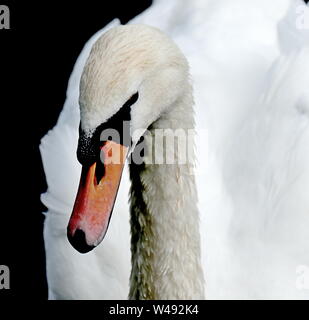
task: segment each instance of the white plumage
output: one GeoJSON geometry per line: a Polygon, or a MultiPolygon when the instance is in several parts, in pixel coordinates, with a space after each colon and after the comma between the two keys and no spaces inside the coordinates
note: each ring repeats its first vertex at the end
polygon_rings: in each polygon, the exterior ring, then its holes
{"type": "MultiPolygon", "coordinates": [[[[196,172],[201,220],[202,252],[204,272],[206,280],[206,294],[208,298],[308,298],[309,290],[300,290],[296,285],[297,277],[296,270],[299,265],[309,265],[309,198],[307,194],[309,187],[309,97],[308,93],[309,67],[308,59],[309,31],[296,29],[297,8],[303,5],[301,1],[292,0],[260,1],[229,0],[213,1],[174,1],[156,1],[151,8],[133,20],[132,23],[143,23],[160,28],[173,38],[189,60],[193,80],[198,137],[197,156],[199,164],[196,172]]],[[[46,218],[44,232],[47,260],[47,272],[50,298],[77,299],[126,299],[128,294],[128,283],[130,268],[129,210],[127,202],[129,183],[127,171],[123,177],[110,226],[104,242],[94,251],[84,256],[76,252],[69,244],[66,237],[66,227],[76,194],[80,172],[80,167],[76,158],[79,118],[78,98],[80,76],[92,45],[101,34],[119,23],[116,19],[89,40],[78,59],[70,78],[65,105],[55,128],[42,139],[41,152],[49,189],[42,197],[42,201],[49,208],[46,218]]]]}

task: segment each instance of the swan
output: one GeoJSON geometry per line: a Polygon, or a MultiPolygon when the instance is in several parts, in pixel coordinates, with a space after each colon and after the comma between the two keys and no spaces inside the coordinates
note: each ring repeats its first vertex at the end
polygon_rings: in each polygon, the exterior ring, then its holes
{"type": "MultiPolygon", "coordinates": [[[[142,25],[117,26],[108,31],[95,42],[85,65],[80,84],[80,99],[81,125],[79,135],[78,158],[83,167],[83,171],[78,194],[68,228],[68,237],[72,245],[80,252],[88,252],[99,244],[106,232],[117,191],[127,151],[125,149],[136,151],[138,141],[144,135],[144,159],[133,154],[130,166],[131,190],[131,233],[132,269],[130,281],[130,299],[203,299],[203,273],[200,260],[200,246],[196,186],[189,160],[181,163],[177,159],[189,141],[179,143],[177,148],[161,155],[159,150],[163,147],[157,133],[164,129],[169,130],[194,130],[192,90],[190,84],[187,60],[169,38],[156,29],[142,25]],[[101,150],[103,154],[104,174],[97,174],[102,166],[97,159],[100,152],[99,142],[103,139],[104,145],[101,150]],[[174,162],[158,161],[159,156],[168,157],[168,152],[176,157],[174,162]],[[120,133],[120,137],[113,136],[111,141],[107,140],[111,129],[115,129],[120,133]],[[107,164],[107,157],[112,152],[111,164],[107,164]],[[158,145],[151,158],[153,143],[158,145]],[[122,129],[124,120],[130,123],[122,129]],[[118,152],[123,153],[118,160],[118,152]],[[105,129],[106,137],[101,136],[105,129]],[[93,187],[94,180],[98,187],[93,187]],[[148,134],[143,135],[147,128],[148,134]]],[[[173,148],[174,144],[166,140],[164,148],[173,148]]]]}
{"type": "MultiPolygon", "coordinates": [[[[202,2],[197,0],[189,6],[200,10],[182,11],[184,3],[171,2],[160,22],[154,22],[156,13],[162,12],[163,1],[157,1],[154,6],[131,22],[151,24],[169,33],[189,59],[195,90],[197,133],[197,157],[199,164],[195,175],[199,199],[201,251],[207,298],[308,298],[307,290],[299,290],[295,285],[297,265],[308,265],[308,216],[306,212],[308,205],[305,192],[308,181],[308,131],[307,127],[308,93],[304,84],[308,81],[308,64],[305,57],[308,52],[308,32],[295,29],[295,8],[301,5],[301,1],[276,1],[271,5],[263,0],[257,5],[243,1],[202,2]],[[172,21],[172,15],[176,9],[178,21],[172,21]],[[224,40],[224,51],[217,38],[224,40]],[[204,33],[209,35],[207,41],[203,41],[204,33]],[[189,12],[189,18],[182,12],[189,12]]],[[[79,121],[78,97],[81,74],[92,47],[110,29],[115,33],[120,22],[116,20],[96,34],[87,44],[77,62],[69,82],[67,100],[55,128],[42,139],[41,152],[49,188],[42,200],[49,210],[46,216],[44,232],[50,299],[83,299],[87,298],[126,299],[129,292],[130,260],[129,208],[126,201],[130,183],[128,168],[124,170],[108,231],[102,244],[86,255],[79,255],[66,240],[66,228],[77,191],[81,167],[76,159],[79,121]]],[[[197,269],[196,274],[178,273],[162,281],[170,272],[163,268],[176,260],[180,243],[170,245],[161,238],[158,258],[163,263],[155,265],[155,272],[137,277],[137,268],[143,268],[149,261],[133,249],[133,261],[137,262],[132,270],[130,298],[202,298],[203,294],[198,246],[187,253],[197,269]]],[[[105,99],[112,99],[107,108],[81,109],[81,121],[89,131],[111,116],[136,92],[129,86],[105,99]]],[[[138,99],[132,106],[132,123],[143,127],[155,122],[158,109],[148,107],[139,90],[138,99]],[[137,112],[139,101],[144,101],[149,114],[137,112]]],[[[85,76],[82,81],[85,95],[84,100],[96,107],[100,105],[97,95],[88,93],[107,89],[85,76]]],[[[183,195],[195,200],[189,203],[193,213],[197,211],[193,174],[187,176],[186,183],[192,183],[191,192],[175,193],[179,185],[163,190],[174,199],[183,195]]],[[[197,219],[195,215],[187,238],[198,244],[197,219]]],[[[163,233],[157,232],[157,237],[174,236],[164,227],[170,225],[166,219],[159,222],[163,233]]],[[[192,101],[187,104],[189,126],[193,127],[192,101]]],[[[166,203],[162,194],[152,208],[157,210],[166,203]]],[[[159,192],[170,181],[160,180],[155,191],[159,192]]],[[[161,77],[155,88],[160,89],[167,77],[161,77]]],[[[97,60],[95,54],[87,68],[91,70],[97,60]]],[[[186,80],[183,92],[191,88],[186,80]]],[[[149,203],[155,199],[155,195],[147,196],[149,203]]],[[[150,28],[133,26],[144,32],[150,28]]],[[[152,174],[149,184],[157,181],[152,174]]],[[[179,270],[190,265],[183,262],[179,270]]],[[[159,97],[163,98],[168,92],[164,91],[159,97]]],[[[95,53],[100,56],[100,45],[95,53]]],[[[175,76],[175,82],[184,78],[175,76]]]]}

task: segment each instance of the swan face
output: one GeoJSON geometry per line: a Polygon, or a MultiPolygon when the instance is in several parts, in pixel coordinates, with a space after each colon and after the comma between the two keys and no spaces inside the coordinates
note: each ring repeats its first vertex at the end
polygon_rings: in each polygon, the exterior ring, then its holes
{"type": "Polygon", "coordinates": [[[169,111],[175,101],[180,98],[188,85],[188,65],[186,59],[176,45],[165,35],[160,31],[154,28],[142,25],[118,26],[110,30],[97,40],[92,49],[83,71],[80,84],[80,111],[81,119],[79,143],[77,154],[79,160],[83,166],[81,181],[73,211],[68,228],[68,237],[72,245],[80,252],[86,252],[90,250],[101,242],[106,232],[116,196],[125,160],[131,149],[131,152],[147,128],[165,112],[169,111]],[[102,133],[106,130],[113,130],[119,132],[119,137],[110,139],[102,138],[102,133]],[[106,161],[111,155],[117,155],[117,161],[106,161]]]}

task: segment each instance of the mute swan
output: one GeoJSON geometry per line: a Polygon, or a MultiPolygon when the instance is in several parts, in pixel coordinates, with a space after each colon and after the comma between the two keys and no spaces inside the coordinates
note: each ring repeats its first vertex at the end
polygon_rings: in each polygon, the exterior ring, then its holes
{"type": "MultiPolygon", "coordinates": [[[[169,32],[189,59],[194,81],[198,134],[203,138],[198,141],[197,158],[200,163],[196,174],[201,216],[202,261],[207,285],[206,290],[207,298],[308,298],[308,291],[296,288],[297,272],[298,265],[309,265],[308,249],[308,201],[306,195],[308,183],[308,92],[305,85],[308,80],[308,63],[305,58],[308,53],[308,31],[295,29],[295,8],[301,5],[301,1],[260,1],[258,5],[247,1],[222,2],[208,1],[192,1],[190,8],[201,9],[185,11],[185,3],[171,2],[160,22],[154,22],[155,14],[162,11],[163,2],[157,1],[152,8],[132,21],[151,24],[169,32]],[[206,140],[202,135],[199,128],[208,127],[206,140]],[[176,8],[178,13],[176,21],[170,19],[176,8]],[[204,41],[205,33],[209,38],[204,41]]],[[[125,201],[129,186],[128,173],[124,171],[111,222],[103,244],[85,256],[75,252],[66,240],[66,227],[78,186],[80,167],[75,158],[77,146],[79,118],[78,107],[78,84],[84,64],[93,43],[108,29],[119,24],[115,21],[90,40],[77,62],[69,83],[67,100],[56,127],[42,140],[41,151],[49,188],[42,200],[49,209],[46,218],[44,234],[47,258],[47,269],[50,298],[82,299],[87,298],[127,298],[130,267],[129,248],[129,208],[125,201]]],[[[162,287],[161,297],[180,297],[184,292],[174,292],[172,287],[162,287]]]]}

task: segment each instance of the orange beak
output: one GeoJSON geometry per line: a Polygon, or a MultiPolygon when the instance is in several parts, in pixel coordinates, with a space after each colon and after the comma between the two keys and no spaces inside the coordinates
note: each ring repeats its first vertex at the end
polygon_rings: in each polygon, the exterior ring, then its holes
{"type": "Polygon", "coordinates": [[[81,176],[79,187],[72,214],[69,222],[67,231],[69,240],[73,247],[81,253],[85,253],[91,250],[99,244],[103,239],[106,233],[108,227],[121,178],[123,169],[128,152],[128,148],[112,141],[106,141],[101,149],[101,160],[94,163],[90,166],[83,166],[81,176]]]}

